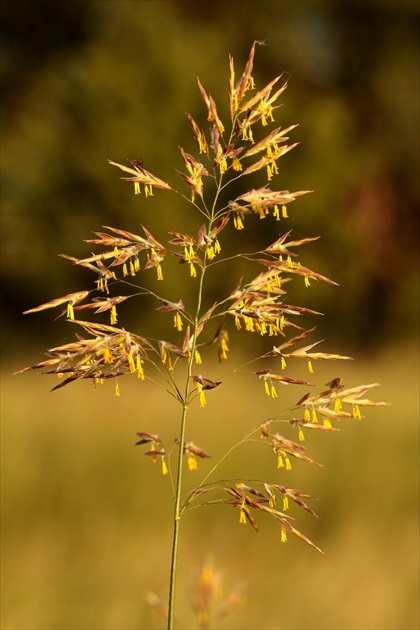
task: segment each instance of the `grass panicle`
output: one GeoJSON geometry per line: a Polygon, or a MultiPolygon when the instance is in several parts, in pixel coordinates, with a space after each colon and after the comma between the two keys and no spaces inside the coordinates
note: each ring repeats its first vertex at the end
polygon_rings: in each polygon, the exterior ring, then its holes
{"type": "MultiPolygon", "coordinates": [[[[187,118],[197,149],[196,153],[180,148],[183,169],[177,170],[179,185],[170,184],[145,169],[142,160],[132,160],[129,166],[112,161],[108,163],[123,172],[122,180],[130,182],[141,204],[153,202],[154,196],[176,195],[182,198],[188,211],[204,222],[196,233],[179,232],[175,225],[168,237],[143,226],[138,235],[118,227],[104,226],[85,242],[99,250],[81,259],[63,254],[70,262],[93,273],[91,286],[24,311],[28,314],[59,307],[74,334],[73,341],[48,349],[46,359],[21,371],[40,370],[59,379],[53,390],[87,379],[97,387],[112,379],[117,397],[123,393],[123,380],[128,374],[139,380],[139,397],[143,381],[150,379],[176,400],[179,410],[178,434],[156,435],[152,427],[139,427],[136,444],[152,462],[160,461],[163,481],[156,478],[156,485],[170,481],[173,485],[173,541],[168,602],[148,592],[146,600],[167,619],[168,628],[174,628],[178,557],[181,525],[184,514],[205,505],[220,504],[236,510],[238,524],[249,525],[258,532],[265,517],[277,522],[280,543],[294,535],[314,549],[321,550],[296,527],[291,505],[316,517],[311,496],[287,485],[287,474],[294,464],[322,465],[311,457],[307,442],[311,431],[338,432],[344,419],[360,420],[365,407],[385,404],[368,398],[376,383],[354,387],[343,383],[338,377],[321,387],[314,382],[316,361],[348,361],[350,357],[317,349],[321,341],[306,342],[316,327],[304,328],[302,320],[320,313],[301,305],[294,305],[287,292],[291,279],[309,288],[315,282],[337,283],[299,262],[298,252],[306,244],[316,242],[318,235],[295,239],[290,229],[283,230],[292,203],[310,191],[276,190],[279,160],[297,145],[288,140],[296,125],[276,126],[280,98],[288,84],[281,74],[259,89],[254,83],[253,68],[256,45],[254,41],[243,73],[236,79],[234,60],[229,58],[228,93],[228,115],[224,118],[223,109],[198,81],[208,120],[204,130],[189,113],[187,118]],[[230,339],[243,334],[240,356],[246,353],[248,332],[260,337],[261,352],[232,371],[246,373],[255,380],[255,394],[280,399],[282,386],[299,388],[295,405],[267,419],[258,419],[232,447],[221,445],[221,453],[209,454],[205,443],[195,444],[189,417],[211,402],[214,388],[230,386],[226,374],[218,374],[213,364],[223,365],[236,353],[230,339]],[[221,463],[245,443],[255,444],[255,459],[269,460],[273,473],[270,479],[216,478],[221,463]],[[118,310],[123,301],[146,298],[153,301],[164,332],[158,340],[142,329],[128,330],[119,322],[118,310]],[[240,254],[228,252],[231,236],[261,220],[271,221],[273,236],[266,248],[240,254]],[[236,280],[236,289],[220,294],[211,307],[207,303],[207,273],[229,274],[230,264],[241,257],[256,274],[236,280]],[[166,295],[172,279],[165,272],[168,256],[179,260],[178,271],[185,283],[194,283],[194,300],[170,300],[166,295]],[[202,480],[194,489],[184,493],[184,475],[199,468],[207,469],[202,480]],[[306,364],[305,376],[297,378],[287,373],[290,363],[303,359],[306,364]],[[256,189],[249,185],[257,172],[266,183],[256,189]],[[230,186],[233,192],[231,201],[223,201],[230,186]]],[[[191,601],[199,628],[210,628],[211,609],[218,596],[220,577],[210,560],[198,574],[191,601]]],[[[244,597],[241,584],[219,606],[220,616],[228,615],[244,597]]]]}

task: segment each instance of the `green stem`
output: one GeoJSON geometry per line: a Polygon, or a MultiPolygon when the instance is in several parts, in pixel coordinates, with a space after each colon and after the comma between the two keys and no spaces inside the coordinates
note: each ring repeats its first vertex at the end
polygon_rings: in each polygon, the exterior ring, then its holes
{"type": "Polygon", "coordinates": [[[174,626],[175,591],[176,591],[176,577],[178,550],[180,526],[180,507],[181,499],[182,477],[183,451],[183,447],[185,432],[188,404],[184,402],[181,421],[179,450],[175,498],[172,553],[170,573],[169,598],[168,607],[168,630],[172,630],[174,626]]]}
{"type": "MultiPolygon", "coordinates": [[[[183,407],[179,438],[179,446],[176,484],[175,491],[173,535],[168,607],[168,630],[173,630],[174,622],[177,564],[180,529],[181,509],[181,498],[183,463],[183,448],[185,436],[186,426],[192,371],[196,346],[197,333],[203,293],[204,279],[207,266],[207,255],[205,251],[204,256],[204,260],[199,283],[196,313],[194,323],[194,329],[193,333],[187,372],[187,377],[184,397],[182,401],[183,407]]],[[[223,175],[220,175],[219,183],[217,181],[217,190],[214,198],[210,215],[206,214],[209,220],[208,232],[210,230],[214,220],[216,205],[220,192],[223,175]]]]}
{"type": "Polygon", "coordinates": [[[198,323],[201,306],[203,290],[203,284],[206,267],[206,260],[205,258],[200,279],[194,329],[188,365],[184,398],[182,402],[183,404],[179,437],[179,445],[176,482],[175,494],[173,536],[170,575],[168,607],[168,630],[173,630],[174,624],[175,599],[177,566],[180,526],[181,512],[182,477],[183,469],[183,447],[185,439],[186,424],[189,400],[190,387],[194,357],[196,346],[196,342],[198,323]]]}

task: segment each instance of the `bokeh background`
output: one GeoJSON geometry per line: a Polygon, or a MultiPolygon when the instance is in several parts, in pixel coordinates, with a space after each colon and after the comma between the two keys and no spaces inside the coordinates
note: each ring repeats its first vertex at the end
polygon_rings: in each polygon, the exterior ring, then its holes
{"type": "MultiPolygon", "coordinates": [[[[257,0],[101,0],[8,0],[1,3],[2,110],[1,183],[2,451],[2,629],[161,628],[163,623],[143,600],[148,589],[166,598],[170,541],[171,491],[168,483],[132,443],[135,430],[152,430],[171,440],[176,433],[176,408],[151,385],[124,381],[122,398],[115,398],[112,385],[95,392],[83,383],[50,395],[48,381],[31,374],[12,377],[13,371],[38,360],[43,349],[74,335],[52,311],[24,317],[22,311],[50,299],[88,287],[92,279],[56,254],[87,255],[90,246],[82,242],[104,224],[137,232],[144,223],[161,242],[168,231],[200,226],[179,201],[158,190],[152,200],[136,197],[106,160],[143,159],[148,170],[180,188],[175,168],[183,169],[178,145],[191,152],[195,149],[185,111],[205,126],[205,112],[196,84],[197,75],[225,112],[229,52],[234,56],[239,75],[254,39],[270,41],[257,49],[254,76],[260,87],[284,70],[290,82],[275,124],[300,124],[292,133],[299,146],[283,158],[276,186],[282,189],[315,191],[291,204],[287,228],[297,237],[322,235],[322,239],[301,252],[303,263],[336,280],[341,287],[315,285],[309,290],[291,286],[292,301],[326,313],[317,323],[324,350],[352,355],[358,360],[338,369],[347,383],[380,382],[375,396],[393,404],[370,411],[365,421],[346,425],[340,435],[311,437],[311,453],[325,464],[322,470],[295,466],[286,483],[320,497],[317,522],[296,512],[298,526],[326,552],[323,557],[296,539],[281,545],[277,528],[267,520],[259,535],[237,523],[237,513],[226,508],[196,510],[186,520],[181,545],[179,596],[180,628],[195,627],[189,604],[194,574],[211,551],[224,578],[225,595],[238,583],[247,583],[247,598],[227,620],[213,622],[212,628],[405,629],[418,628],[418,307],[419,6],[417,2],[395,1],[334,2],[257,0]]],[[[193,412],[190,437],[217,458],[248,429],[301,395],[288,390],[280,401],[268,401],[243,378],[232,378],[232,390],[218,388],[206,409],[193,412]]],[[[222,474],[279,477],[273,463],[247,447],[227,462],[222,474]]],[[[240,238],[243,249],[276,239],[278,224],[248,219],[244,233],[226,232],[226,246],[240,238]]],[[[119,310],[120,322],[142,333],[165,325],[154,310],[128,304],[119,310]]],[[[192,283],[178,273],[166,285],[169,298],[189,300],[192,283]]],[[[232,290],[242,271],[239,265],[228,279],[215,275],[210,286],[210,302],[218,289],[232,290]]],[[[337,366],[317,366],[316,379],[321,384],[336,376],[337,366]]],[[[254,350],[250,336],[235,340],[237,353],[254,350]]],[[[257,174],[251,186],[262,186],[257,174]]]]}

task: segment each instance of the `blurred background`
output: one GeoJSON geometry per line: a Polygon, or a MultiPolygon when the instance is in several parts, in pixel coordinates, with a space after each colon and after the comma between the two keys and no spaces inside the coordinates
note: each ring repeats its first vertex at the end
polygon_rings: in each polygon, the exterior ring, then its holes
{"type": "MultiPolygon", "coordinates": [[[[194,627],[193,615],[188,612],[193,574],[212,550],[228,591],[238,582],[248,583],[246,602],[224,621],[214,620],[214,627],[235,628],[409,629],[418,627],[418,547],[419,63],[418,34],[420,12],[418,2],[229,0],[82,0],[11,0],[1,2],[2,115],[1,174],[2,511],[3,577],[2,629],[159,628],[164,624],[142,599],[147,589],[166,597],[170,539],[171,490],[168,483],[133,444],[133,431],[159,432],[170,441],[176,433],[177,407],[159,400],[154,386],[124,381],[122,398],[114,398],[112,384],[94,393],[84,382],[49,395],[49,382],[32,374],[12,377],[14,371],[37,361],[46,348],[72,339],[73,333],[53,311],[25,317],[21,312],[55,297],[90,287],[91,277],[56,254],[86,257],[92,248],[82,241],[105,224],[139,233],[142,223],[163,243],[169,230],[199,229],[200,223],[176,197],[159,190],[151,200],[136,196],[106,160],[143,159],[146,168],[180,190],[182,185],[174,169],[184,169],[178,147],[196,152],[185,111],[205,127],[206,112],[195,81],[197,76],[216,100],[221,117],[226,119],[228,55],[232,53],[239,77],[254,39],[270,41],[257,49],[253,74],[258,88],[282,72],[290,78],[275,125],[299,124],[290,137],[300,145],[280,160],[275,188],[315,191],[289,206],[290,219],[280,227],[298,237],[322,235],[322,239],[299,252],[302,263],[337,281],[341,287],[317,284],[309,290],[290,284],[291,302],[319,310],[317,338],[327,338],[321,349],[353,356],[358,360],[344,366],[316,366],[316,381],[323,383],[339,374],[349,383],[381,382],[373,397],[391,402],[391,407],[372,409],[363,423],[347,424],[339,435],[310,437],[313,456],[324,463],[323,470],[295,466],[287,483],[319,497],[317,522],[296,512],[297,525],[326,552],[322,557],[296,539],[283,546],[272,522],[261,523],[261,535],[238,525],[236,512],[223,508],[197,510],[185,520],[179,587],[180,628],[194,627]]],[[[190,437],[217,458],[255,424],[301,396],[288,389],[281,401],[269,401],[237,377],[232,380],[235,401],[219,387],[207,409],[194,411],[190,437]]],[[[248,218],[243,232],[225,229],[223,246],[235,243],[245,249],[276,240],[279,224],[248,218]]],[[[245,448],[227,463],[223,475],[271,476],[282,484],[274,463],[245,448]]],[[[167,325],[152,310],[129,301],[119,309],[120,323],[142,334],[167,325]]],[[[179,273],[165,286],[169,299],[190,299],[193,284],[179,273]]],[[[219,289],[233,290],[242,271],[239,264],[227,280],[215,274],[210,284],[210,304],[219,289]]],[[[236,349],[251,339],[235,337],[236,349]]],[[[258,173],[249,186],[264,185],[258,173]]]]}

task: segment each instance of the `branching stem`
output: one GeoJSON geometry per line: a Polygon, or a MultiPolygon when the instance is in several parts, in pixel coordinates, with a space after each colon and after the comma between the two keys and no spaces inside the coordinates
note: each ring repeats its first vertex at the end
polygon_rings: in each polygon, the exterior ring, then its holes
{"type": "Polygon", "coordinates": [[[200,278],[198,293],[197,305],[192,342],[188,364],[184,397],[182,401],[182,412],[179,436],[178,456],[176,482],[175,491],[174,514],[173,535],[168,604],[168,630],[172,630],[174,626],[174,618],[178,551],[180,530],[182,488],[183,456],[187,417],[190,393],[192,370],[196,346],[198,324],[201,307],[203,290],[204,279],[206,268],[206,260],[205,258],[200,278]]]}

